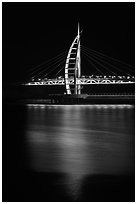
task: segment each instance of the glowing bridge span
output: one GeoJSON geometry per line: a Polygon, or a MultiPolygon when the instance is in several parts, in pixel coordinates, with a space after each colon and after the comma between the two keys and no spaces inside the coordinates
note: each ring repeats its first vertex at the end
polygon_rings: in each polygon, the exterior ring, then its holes
{"type": "MultiPolygon", "coordinates": [[[[108,78],[101,77],[103,78],[77,78],[76,83],[77,85],[81,85],[96,84],[130,84],[135,83],[134,77],[129,77],[131,78],[125,77],[121,79],[117,78],[115,78],[115,79],[107,77],[108,78]]],[[[30,82],[25,85],[65,85],[65,79],[63,78],[59,79],[49,79],[40,81],[30,82]]],[[[69,78],[68,80],[68,84],[72,85],[76,84],[74,82],[74,78],[69,78]]]]}

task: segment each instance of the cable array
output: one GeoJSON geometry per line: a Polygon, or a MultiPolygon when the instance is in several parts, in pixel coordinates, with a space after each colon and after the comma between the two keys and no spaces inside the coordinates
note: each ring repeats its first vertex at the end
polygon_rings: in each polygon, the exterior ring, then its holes
{"type": "MultiPolygon", "coordinates": [[[[108,74],[111,75],[116,75],[114,76],[122,75],[133,76],[134,74],[134,68],[130,65],[126,63],[109,56],[106,55],[102,53],[91,49],[85,46],[81,46],[81,51],[83,56],[88,62],[91,66],[93,74],[96,72],[100,75],[104,76],[108,74]]],[[[26,74],[28,79],[28,77],[34,80],[38,80],[39,79],[41,80],[49,77],[50,76],[52,77],[50,78],[57,76],[62,72],[64,74],[63,70],[65,69],[65,63],[67,55],[68,50],[66,50],[61,53],[50,59],[45,61],[38,65],[28,70],[26,74]]],[[[84,67],[83,70],[84,72],[84,67]]]]}
{"type": "Polygon", "coordinates": [[[65,51],[50,59],[45,61],[38,65],[32,68],[27,71],[26,76],[28,78],[38,79],[38,78],[42,79],[48,76],[52,73],[54,74],[52,75],[57,75],[58,72],[59,74],[64,67],[62,69],[62,64],[65,64],[65,60],[67,55],[67,50],[65,50],[65,51]],[[60,68],[61,66],[61,70],[60,68]]]}
{"type": "MultiPolygon", "coordinates": [[[[97,69],[98,64],[101,69],[101,71],[98,67],[98,72],[106,72],[106,69],[108,73],[116,75],[121,75],[126,74],[128,76],[132,76],[134,74],[133,67],[130,65],[121,61],[111,57],[103,54],[101,53],[86,47],[85,46],[81,46],[83,55],[90,59],[90,62],[92,62],[96,63],[96,67],[97,69]]],[[[94,67],[95,69],[95,66],[94,67]]]]}

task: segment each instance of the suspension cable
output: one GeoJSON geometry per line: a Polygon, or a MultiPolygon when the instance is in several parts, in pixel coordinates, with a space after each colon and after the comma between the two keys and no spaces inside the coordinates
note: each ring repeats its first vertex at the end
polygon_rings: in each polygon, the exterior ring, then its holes
{"type": "Polygon", "coordinates": [[[95,59],[90,57],[89,54],[87,54],[84,50],[82,51],[86,54],[84,55],[88,55],[86,56],[88,57],[94,61],[101,66],[107,70],[111,73],[115,74],[113,75],[118,75],[116,73],[110,70],[105,66],[99,62],[95,59]]]}
{"type": "Polygon", "coordinates": [[[56,74],[56,77],[64,68],[63,66],[56,74]]]}
{"type": "MultiPolygon", "coordinates": [[[[127,75],[132,76],[130,74],[123,70],[118,69],[117,67],[113,65],[108,62],[104,61],[105,60],[101,59],[93,54],[92,53],[92,57],[93,57],[102,62],[112,67],[120,72],[125,72],[127,75]]],[[[87,50],[83,49],[86,50],[84,51],[90,54],[87,50]]]]}
{"type": "Polygon", "coordinates": [[[84,52],[83,54],[84,56],[87,60],[97,71],[103,75],[103,74],[100,70],[100,69],[96,67],[96,66],[92,61],[88,59],[87,54],[86,56],[84,52]]]}
{"type": "Polygon", "coordinates": [[[99,55],[101,55],[112,60],[120,63],[129,67],[133,68],[133,66],[120,60],[114,58],[109,56],[102,53],[89,48],[85,46],[81,46],[89,50],[98,54],[99,55]]]}
{"type": "Polygon", "coordinates": [[[42,66],[43,65],[49,64],[49,63],[53,62],[53,61],[58,59],[59,58],[63,55],[67,53],[67,50],[66,50],[62,52],[54,57],[53,57],[49,59],[34,67],[29,69],[28,72],[32,70],[36,69],[42,66]]]}
{"type": "MultiPolygon", "coordinates": [[[[51,65],[50,63],[50,67],[49,64],[46,70],[48,70],[51,66],[52,68],[52,65],[54,65],[60,61],[60,60],[65,59],[63,58],[67,55],[65,53],[61,55],[63,56],[58,57],[56,60],[57,61],[53,60],[55,62],[53,63],[53,61],[51,65]]],[[[37,69],[37,70],[32,71],[27,75],[31,75],[35,74],[40,71],[44,68],[45,68],[45,65],[43,65],[43,66],[37,69]]]]}
{"type": "Polygon", "coordinates": [[[41,72],[38,72],[38,70],[34,72],[34,75],[32,75],[33,73],[31,75],[31,77],[35,78],[37,76],[43,73],[44,72],[48,71],[49,69],[58,63],[64,60],[64,57],[63,57],[51,65],[49,66],[48,67],[45,71],[45,69],[39,71],[41,72]],[[39,73],[36,73],[37,72],[39,73]]]}
{"type": "MultiPolygon", "coordinates": [[[[95,53],[86,48],[84,46],[83,49],[86,49],[86,51],[90,52],[90,53],[92,56],[95,56],[101,58],[101,59],[103,60],[103,59],[106,59],[107,61],[110,61],[113,62],[113,64],[115,64],[116,63],[108,58],[106,58],[106,57],[99,55],[99,54],[95,53]],[[102,58],[104,58],[102,59],[102,58]]],[[[126,67],[124,65],[121,65],[121,66],[124,66],[124,68],[126,68],[128,71],[133,72],[133,70],[131,70],[131,68],[130,69],[126,67]]],[[[115,66],[116,65],[108,64],[112,66],[115,66]]],[[[119,69],[115,67],[116,69],[119,69]]],[[[131,74],[128,73],[129,75],[131,74]]],[[[122,72],[123,72],[123,69],[122,72]]],[[[126,73],[124,70],[125,73],[126,73]]],[[[106,62],[106,61],[105,61],[106,62]]]]}
{"type": "Polygon", "coordinates": [[[42,77],[42,79],[47,76],[52,72],[56,70],[59,66],[65,62],[65,60],[63,61],[57,65],[54,69],[51,70],[42,77]]]}

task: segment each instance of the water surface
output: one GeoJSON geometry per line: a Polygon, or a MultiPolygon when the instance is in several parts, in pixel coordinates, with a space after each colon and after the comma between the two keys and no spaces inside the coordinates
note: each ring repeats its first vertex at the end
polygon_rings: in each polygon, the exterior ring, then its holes
{"type": "MultiPolygon", "coordinates": [[[[27,104],[20,107],[10,107],[9,109],[14,115],[14,120],[10,117],[6,122],[9,127],[6,133],[10,136],[10,131],[15,135],[14,140],[14,146],[15,152],[14,156],[13,174],[17,185],[19,185],[20,189],[13,185],[15,190],[21,197],[23,191],[22,201],[124,201],[134,201],[134,181],[133,177],[134,173],[134,105],[55,105],[33,104],[27,104]],[[17,175],[14,170],[18,168],[17,175]],[[31,189],[28,194],[29,187],[31,189]]],[[[12,187],[11,171],[8,174],[9,178],[8,182],[12,187]]],[[[9,199],[15,200],[14,196],[9,193],[9,199]]],[[[8,159],[12,157],[8,155],[8,159]]]]}

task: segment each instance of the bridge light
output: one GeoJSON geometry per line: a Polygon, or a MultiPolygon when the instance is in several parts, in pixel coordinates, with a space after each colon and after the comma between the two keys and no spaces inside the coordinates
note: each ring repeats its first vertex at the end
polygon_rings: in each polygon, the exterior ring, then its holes
{"type": "Polygon", "coordinates": [[[131,78],[129,77],[131,76],[127,76],[127,79],[131,78]]]}
{"type": "Polygon", "coordinates": [[[119,76],[117,77],[121,79],[123,77],[119,76]]]}
{"type": "Polygon", "coordinates": [[[58,79],[62,79],[64,77],[60,76],[59,75],[58,79]]]}

